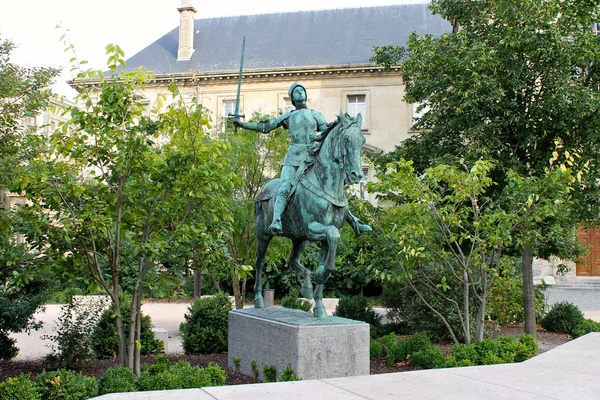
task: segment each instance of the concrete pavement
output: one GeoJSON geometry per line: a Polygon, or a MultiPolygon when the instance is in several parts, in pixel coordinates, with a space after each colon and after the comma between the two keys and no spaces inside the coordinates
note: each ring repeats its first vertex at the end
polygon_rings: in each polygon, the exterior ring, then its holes
{"type": "Polygon", "coordinates": [[[112,394],[97,397],[96,400],[155,400],[174,397],[180,400],[245,400],[250,399],[273,400],[290,399],[299,400],[336,399],[341,400],[392,399],[428,400],[433,399],[458,400],[598,400],[600,396],[600,333],[590,333],[522,363],[418,371],[320,380],[214,387],[200,389],[112,394]]]}

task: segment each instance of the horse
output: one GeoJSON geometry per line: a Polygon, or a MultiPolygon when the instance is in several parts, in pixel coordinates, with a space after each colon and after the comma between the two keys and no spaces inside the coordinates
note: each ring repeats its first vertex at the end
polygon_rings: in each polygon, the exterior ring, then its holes
{"type": "MultiPolygon", "coordinates": [[[[324,318],[327,314],[322,302],[323,286],[334,269],[337,246],[340,239],[340,230],[349,214],[348,202],[344,190],[345,184],[358,184],[362,177],[361,152],[365,139],[361,129],[361,115],[354,118],[342,112],[323,140],[318,153],[314,155],[312,162],[295,182],[292,192],[282,216],[282,236],[289,238],[292,242],[292,249],[287,266],[294,268],[302,280],[301,293],[303,297],[316,300],[313,310],[315,317],[324,318]],[[308,241],[321,243],[321,248],[319,265],[314,273],[315,286],[314,291],[310,271],[300,263],[300,256],[308,241]]],[[[255,222],[257,242],[255,268],[256,274],[254,287],[256,308],[265,308],[262,292],[262,276],[266,252],[273,235],[269,233],[268,228],[272,221],[274,203],[281,183],[280,179],[273,179],[265,184],[255,199],[255,222]]]]}

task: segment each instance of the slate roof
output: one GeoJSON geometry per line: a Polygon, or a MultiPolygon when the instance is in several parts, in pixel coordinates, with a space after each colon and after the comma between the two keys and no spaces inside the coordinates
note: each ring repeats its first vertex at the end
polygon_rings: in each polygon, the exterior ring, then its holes
{"type": "Polygon", "coordinates": [[[390,44],[404,45],[410,32],[415,31],[421,34],[430,33],[438,36],[451,29],[450,24],[439,16],[431,14],[426,4],[402,5],[323,10],[200,19],[195,19],[194,53],[189,61],[177,61],[178,36],[179,26],[127,60],[127,70],[142,66],[158,74],[186,73],[192,70],[203,72],[223,72],[239,70],[239,65],[242,37],[246,35],[246,46],[244,64],[244,70],[334,65],[338,66],[369,63],[373,46],[390,44]]]}

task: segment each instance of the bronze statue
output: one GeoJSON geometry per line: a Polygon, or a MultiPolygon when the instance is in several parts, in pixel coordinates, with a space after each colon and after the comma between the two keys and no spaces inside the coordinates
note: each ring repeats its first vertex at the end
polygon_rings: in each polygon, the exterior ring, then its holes
{"type": "Polygon", "coordinates": [[[369,226],[362,223],[350,213],[344,190],[345,184],[358,184],[362,177],[361,152],[365,139],[361,130],[361,116],[354,118],[346,114],[341,114],[334,123],[328,124],[321,113],[306,107],[307,94],[303,84],[293,83],[288,91],[295,109],[268,121],[256,123],[249,123],[234,119],[234,125],[266,133],[280,126],[286,127],[290,133],[291,143],[284,160],[280,178],[269,181],[263,188],[255,200],[255,212],[256,232],[258,241],[256,258],[255,307],[264,308],[262,292],[262,274],[266,250],[271,239],[276,235],[288,237],[292,240],[293,246],[288,265],[296,269],[303,281],[301,291],[303,297],[315,299],[314,313],[318,317],[325,317],[326,313],[322,303],[323,285],[335,266],[336,249],[339,239],[339,230],[346,220],[357,235],[372,230],[369,226]],[[299,263],[301,253],[307,241],[318,241],[322,243],[320,263],[314,275],[316,286],[314,293],[310,271],[299,263]]]}

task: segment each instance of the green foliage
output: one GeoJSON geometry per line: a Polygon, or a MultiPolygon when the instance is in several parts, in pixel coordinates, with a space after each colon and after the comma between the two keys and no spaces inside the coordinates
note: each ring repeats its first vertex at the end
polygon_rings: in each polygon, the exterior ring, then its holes
{"type": "MultiPolygon", "coordinates": [[[[119,345],[115,320],[116,315],[113,306],[103,312],[94,328],[90,338],[90,343],[96,357],[101,359],[117,357],[119,351],[119,345]]],[[[164,343],[156,338],[152,328],[151,316],[141,315],[140,353],[144,355],[160,353],[164,348],[164,343]]],[[[121,310],[124,334],[127,339],[129,333],[130,309],[128,301],[121,301],[121,310]]]]}
{"type": "Polygon", "coordinates": [[[281,302],[281,306],[286,308],[297,309],[302,310],[308,312],[312,309],[311,303],[303,299],[298,298],[300,297],[299,289],[296,287],[292,288],[288,294],[282,298],[281,302]]]}
{"type": "Polygon", "coordinates": [[[523,343],[527,348],[529,350],[530,356],[531,357],[535,356],[537,353],[538,348],[538,344],[534,337],[532,335],[528,334],[524,334],[519,338],[519,342],[523,343]]]}
{"type": "Polygon", "coordinates": [[[258,379],[259,375],[259,372],[256,361],[254,359],[251,363],[251,367],[253,376],[255,380],[258,379]]]}
{"type": "Polygon", "coordinates": [[[20,350],[16,347],[16,339],[9,337],[1,331],[0,333],[0,359],[9,360],[17,356],[20,350]]]}
{"type": "Polygon", "coordinates": [[[137,385],[137,378],[131,369],[119,365],[119,366],[114,367],[107,370],[99,377],[98,384],[99,390],[98,395],[108,394],[108,393],[131,392],[135,392],[138,390],[137,385]]]}
{"type": "Polygon", "coordinates": [[[373,359],[379,359],[382,357],[383,351],[383,345],[378,341],[374,339],[370,339],[370,358],[373,359]]]}
{"type": "Polygon", "coordinates": [[[585,321],[585,317],[579,308],[573,304],[565,301],[565,302],[554,303],[547,315],[542,318],[541,324],[544,329],[554,332],[561,332],[571,334],[575,331],[576,327],[585,321]]]}
{"type": "MultiPolygon", "coordinates": [[[[444,164],[459,164],[456,159],[465,160],[469,169],[481,159],[490,160],[494,163],[490,176],[495,185],[487,187],[476,203],[483,215],[461,218],[466,223],[476,222],[484,235],[480,236],[490,251],[497,249],[512,252],[531,246],[534,256],[545,258],[551,255],[573,260],[583,250],[576,242],[575,230],[581,222],[598,221],[600,202],[599,188],[600,154],[597,133],[600,127],[600,68],[600,42],[589,27],[597,20],[600,6],[597,2],[549,1],[526,0],[517,2],[510,0],[468,1],[433,0],[430,7],[433,12],[454,23],[457,29],[437,37],[412,33],[405,48],[391,45],[375,48],[373,61],[387,67],[401,62],[405,87],[404,102],[421,105],[422,116],[416,119],[414,129],[419,132],[401,143],[394,152],[386,154],[376,161],[382,172],[393,173],[387,166],[403,159],[412,160],[419,175],[429,168],[444,164]],[[558,168],[570,175],[570,182],[558,177],[558,168]],[[514,224],[511,217],[522,220],[514,224]]],[[[409,185],[398,185],[388,191],[390,199],[417,192],[409,185]]],[[[451,237],[468,249],[473,234],[455,232],[451,237]]],[[[407,238],[402,244],[409,252],[429,244],[416,236],[415,246],[407,238]]],[[[412,233],[427,235],[428,224],[415,222],[408,227],[412,233]]],[[[430,200],[419,193],[422,207],[430,207],[430,200]]],[[[531,309],[526,311],[528,326],[534,326],[531,309]]],[[[418,204],[408,205],[417,217],[418,204]]],[[[406,222],[397,219],[395,226],[402,227],[406,222]]],[[[441,215],[450,219],[455,213],[445,215],[442,208],[441,215]]],[[[485,258],[492,260],[491,252],[485,258]]],[[[437,260],[447,259],[443,254],[437,260]]]]}
{"type": "Polygon", "coordinates": [[[282,371],[280,378],[280,382],[296,381],[300,381],[301,380],[295,373],[292,369],[290,364],[288,364],[286,368],[282,371]]]}
{"type": "MultiPolygon", "coordinates": [[[[501,326],[505,326],[512,323],[520,323],[524,321],[523,300],[523,281],[520,262],[520,259],[513,258],[511,262],[506,263],[499,271],[499,275],[494,281],[490,289],[490,295],[487,310],[489,318],[497,323],[501,326]]],[[[535,299],[536,315],[543,315],[545,300],[544,292],[546,287],[545,285],[535,285],[535,299]]]]}
{"type": "Polygon", "coordinates": [[[41,400],[41,396],[39,393],[35,384],[31,379],[31,374],[21,374],[16,377],[10,378],[0,383],[0,399],[7,400],[41,400]]]}
{"type": "Polygon", "coordinates": [[[464,361],[468,361],[470,365],[477,365],[480,360],[479,354],[476,348],[471,344],[468,345],[464,344],[456,344],[451,348],[451,353],[452,357],[456,360],[457,364],[464,361]]]}
{"type": "Polygon", "coordinates": [[[398,340],[390,346],[388,349],[386,357],[386,364],[391,365],[397,362],[401,362],[405,361],[409,354],[408,340],[398,340]]]}
{"type": "Polygon", "coordinates": [[[513,336],[504,336],[497,339],[498,340],[485,339],[480,342],[469,344],[470,345],[458,344],[454,345],[451,350],[451,354],[456,363],[455,366],[474,365],[488,365],[502,363],[511,363],[524,361],[534,356],[537,350],[537,343],[532,335],[522,335],[518,342],[513,336]]]}
{"type": "Polygon", "coordinates": [[[420,350],[410,354],[409,360],[411,364],[420,367],[424,369],[428,369],[439,368],[445,367],[446,363],[446,358],[438,346],[430,345],[420,350]]]}
{"type": "Polygon", "coordinates": [[[220,293],[210,297],[197,299],[190,307],[185,315],[185,322],[181,323],[180,328],[183,339],[183,347],[186,354],[211,354],[226,351],[228,344],[228,313],[233,309],[228,295],[224,293],[220,293]]]}
{"type": "MultiPolygon", "coordinates": [[[[483,338],[485,308],[489,290],[499,273],[511,259],[503,254],[504,249],[519,245],[519,236],[512,233],[515,229],[564,212],[573,180],[569,170],[560,168],[550,169],[541,177],[522,177],[514,171],[507,172],[506,181],[500,198],[489,197],[497,184],[492,178],[495,173],[495,162],[481,159],[471,164],[462,159],[452,164],[441,164],[426,169],[423,174],[416,172],[412,161],[402,160],[388,164],[385,172],[378,173],[378,183],[371,183],[371,190],[381,193],[393,206],[380,211],[381,249],[371,261],[381,279],[405,291],[394,298],[401,303],[411,300],[423,310],[423,314],[437,319],[437,325],[443,327],[454,342],[468,342],[474,330],[476,340],[483,338]],[[483,310],[483,315],[477,317],[478,310],[483,310]]],[[[415,321],[427,321],[432,319],[415,317],[415,321]]],[[[406,311],[412,307],[397,308],[406,311]]]]}
{"type": "Polygon", "coordinates": [[[98,392],[98,383],[96,378],[85,376],[80,373],[78,374],[69,370],[61,369],[54,371],[44,371],[36,376],[35,381],[42,399],[47,400],[53,399],[68,400],[84,400],[96,396],[98,392]]]}
{"type": "Polygon", "coordinates": [[[204,368],[193,366],[188,362],[182,360],[173,365],[171,364],[166,356],[157,356],[153,365],[143,365],[142,372],[138,380],[138,387],[140,391],[159,390],[167,390],[197,388],[212,386],[221,386],[225,384],[227,377],[226,373],[219,366],[212,364],[204,368]]]}
{"type": "Polygon", "coordinates": [[[427,349],[431,345],[431,341],[428,334],[424,332],[417,332],[410,336],[407,340],[407,350],[408,354],[412,354],[422,350],[427,349]]]}
{"type": "Polygon", "coordinates": [[[368,298],[361,296],[343,296],[339,301],[333,315],[355,320],[363,321],[369,323],[370,325],[377,326],[381,324],[381,316],[375,311],[372,308],[368,303],[368,298]]]}
{"type": "Polygon", "coordinates": [[[578,325],[573,329],[572,336],[575,338],[579,337],[592,332],[600,332],[600,323],[595,321],[591,319],[586,319],[578,325]]]}
{"type": "Polygon", "coordinates": [[[277,370],[275,366],[271,365],[264,365],[263,368],[263,372],[264,382],[266,383],[273,382],[277,382],[277,370]]]}
{"type": "Polygon", "coordinates": [[[56,366],[71,369],[76,369],[83,366],[94,357],[94,352],[91,340],[93,333],[106,302],[101,300],[87,304],[78,303],[71,297],[66,305],[61,307],[56,328],[54,334],[46,335],[42,336],[42,339],[51,341],[50,347],[52,352],[48,358],[49,361],[56,366]]]}

